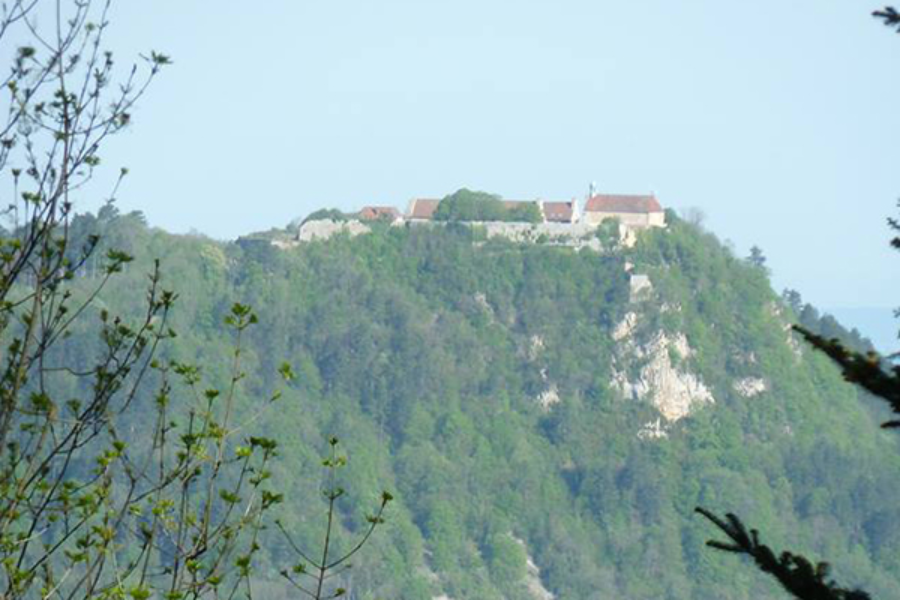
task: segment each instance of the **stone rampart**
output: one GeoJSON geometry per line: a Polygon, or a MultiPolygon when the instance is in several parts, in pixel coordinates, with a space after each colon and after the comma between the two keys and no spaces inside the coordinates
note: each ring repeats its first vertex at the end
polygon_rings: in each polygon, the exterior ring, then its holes
{"type": "Polygon", "coordinates": [[[325,240],[337,234],[346,232],[351,237],[370,232],[370,228],[364,224],[357,220],[337,221],[327,219],[310,221],[303,224],[299,230],[297,240],[300,242],[307,242],[315,240],[325,240]]]}

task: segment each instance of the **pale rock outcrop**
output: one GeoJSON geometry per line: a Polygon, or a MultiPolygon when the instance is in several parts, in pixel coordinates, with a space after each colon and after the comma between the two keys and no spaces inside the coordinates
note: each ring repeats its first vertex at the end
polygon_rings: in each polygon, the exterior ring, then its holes
{"type": "Polygon", "coordinates": [[[545,347],[544,337],[534,334],[529,339],[529,346],[527,350],[527,357],[529,361],[533,361],[537,359],[545,347]]]}
{"type": "Polygon", "coordinates": [[[683,360],[691,356],[692,351],[685,336],[681,334],[670,335],[660,331],[651,341],[640,347],[632,341],[626,341],[622,349],[626,359],[645,361],[636,378],[631,381],[625,371],[614,366],[611,385],[620,391],[624,397],[640,400],[649,399],[660,413],[667,423],[673,423],[689,415],[696,407],[716,402],[712,393],[697,375],[680,369],[673,364],[670,349],[674,350],[683,360]]]}
{"type": "Polygon", "coordinates": [[[544,412],[548,412],[557,404],[561,401],[556,384],[550,384],[537,398],[536,400],[544,412]]]}
{"type": "Polygon", "coordinates": [[[677,334],[674,338],[670,340],[670,344],[676,351],[682,359],[687,359],[693,355],[693,351],[689,345],[686,336],[682,334],[677,334]]]}
{"type": "Polygon", "coordinates": [[[747,377],[734,382],[733,388],[736,393],[744,397],[749,398],[756,396],[768,390],[768,384],[763,378],[747,377]]]}
{"type": "Polygon", "coordinates": [[[623,320],[613,329],[612,336],[615,341],[620,342],[629,338],[630,338],[638,324],[638,315],[634,312],[628,312],[623,318],[623,320]]]}
{"type": "Polygon", "coordinates": [[[791,324],[786,322],[781,326],[786,335],[786,343],[798,361],[803,357],[802,348],[796,337],[791,324]]]}
{"type": "Polygon", "coordinates": [[[637,435],[639,439],[646,440],[651,440],[664,438],[668,437],[668,432],[660,417],[654,421],[649,422],[642,426],[637,435]]]}
{"type": "Polygon", "coordinates": [[[803,354],[801,345],[795,337],[793,332],[790,328],[788,325],[788,330],[787,343],[789,347],[797,360],[802,359],[803,354]]]}
{"type": "Polygon", "coordinates": [[[561,400],[559,394],[557,385],[554,383],[550,383],[548,373],[546,368],[542,368],[539,373],[543,383],[547,384],[546,388],[541,394],[537,396],[536,401],[545,413],[550,411],[554,405],[558,404],[561,400]]]}
{"type": "Polygon", "coordinates": [[[275,239],[270,242],[273,246],[281,250],[287,250],[296,247],[300,242],[296,239],[275,239]]]}
{"type": "Polygon", "coordinates": [[[308,221],[302,225],[298,233],[298,242],[307,242],[317,240],[325,240],[335,235],[346,232],[351,237],[370,232],[370,228],[358,220],[338,221],[327,219],[320,220],[308,221]]]}
{"type": "Polygon", "coordinates": [[[653,288],[652,283],[648,275],[636,274],[631,274],[629,282],[629,297],[631,304],[648,298],[653,288]]]}
{"type": "Polygon", "coordinates": [[[510,538],[524,549],[526,554],[526,571],[525,585],[532,600],[555,600],[556,596],[544,587],[543,583],[540,577],[540,570],[529,553],[525,541],[510,533],[510,538]]]}
{"type": "Polygon", "coordinates": [[[482,292],[477,292],[473,297],[473,299],[478,306],[489,316],[492,323],[496,321],[496,316],[495,312],[493,308],[487,299],[486,295],[482,292]]]}
{"type": "Polygon", "coordinates": [[[797,360],[802,359],[802,348],[796,337],[791,324],[784,319],[784,311],[780,305],[774,301],[767,304],[767,310],[770,315],[780,320],[782,324],[782,328],[786,333],[786,341],[788,346],[797,360]]]}

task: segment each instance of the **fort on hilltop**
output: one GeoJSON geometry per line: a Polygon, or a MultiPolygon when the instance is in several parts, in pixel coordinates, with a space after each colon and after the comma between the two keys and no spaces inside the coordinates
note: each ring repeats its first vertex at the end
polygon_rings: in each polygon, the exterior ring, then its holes
{"type": "MultiPolygon", "coordinates": [[[[462,219],[464,221],[484,228],[488,237],[505,237],[515,241],[532,242],[542,239],[562,240],[565,245],[593,247],[597,242],[586,241],[606,220],[618,221],[620,242],[627,247],[633,245],[638,231],[656,227],[666,227],[665,211],[655,195],[617,194],[591,193],[580,203],[576,198],[568,201],[530,200],[496,200],[499,208],[509,218],[462,219]],[[516,220],[515,215],[529,215],[529,220],[516,220]]],[[[320,211],[311,215],[301,224],[294,239],[272,242],[282,248],[308,241],[326,239],[338,233],[346,233],[353,236],[370,231],[369,223],[379,221],[395,226],[437,225],[449,219],[441,218],[438,208],[445,199],[429,198],[415,198],[409,202],[406,212],[402,214],[395,206],[379,205],[365,206],[355,214],[341,215],[336,211],[320,211]]]]}
{"type": "MultiPolygon", "coordinates": [[[[521,206],[536,205],[544,223],[583,223],[598,225],[605,220],[613,218],[618,219],[622,224],[638,229],[653,227],[665,227],[665,215],[664,210],[654,195],[594,194],[588,196],[582,208],[576,199],[568,201],[550,201],[540,200],[526,201],[504,200],[503,205],[508,209],[514,209],[521,206]]],[[[408,222],[425,222],[434,220],[434,215],[441,200],[430,198],[417,198],[410,201],[407,211],[401,218],[408,222]]],[[[385,207],[365,207],[360,214],[361,218],[374,211],[385,207]]]]}

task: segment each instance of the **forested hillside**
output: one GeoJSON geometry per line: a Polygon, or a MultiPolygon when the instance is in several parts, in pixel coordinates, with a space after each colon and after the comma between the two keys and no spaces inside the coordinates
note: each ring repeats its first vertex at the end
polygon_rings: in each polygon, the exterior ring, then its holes
{"type": "MultiPolygon", "coordinates": [[[[343,582],[352,598],[547,599],[782,598],[770,580],[703,546],[713,532],[692,511],[698,504],[720,512],[734,511],[766,533],[769,542],[833,561],[838,579],[882,597],[900,596],[900,452],[828,359],[804,347],[787,329],[800,315],[771,288],[765,270],[736,257],[711,234],[670,216],[670,228],[644,233],[634,249],[591,250],[483,239],[478,231],[457,224],[424,228],[375,226],[371,234],[338,237],[282,251],[263,242],[224,243],[150,229],[137,214],[121,215],[109,206],[98,217],[80,216],[72,226],[75,238],[99,232],[103,244],[138,256],[104,291],[94,310],[137,315],[152,258],[160,258],[164,285],[179,293],[171,325],[179,335],[160,352],[199,365],[211,384],[226,387],[233,335],[221,324],[234,301],[252,305],[260,320],[248,332],[239,412],[262,415],[247,427],[280,441],[273,481],[286,497],[277,512],[286,529],[315,548],[324,524],[320,458],[331,434],[339,437],[350,459],[340,511],[342,531],[360,531],[382,488],[395,495],[386,519],[343,582]],[[266,404],[280,364],[287,361],[297,375],[275,404],[266,404]]],[[[270,526],[256,568],[262,598],[293,597],[278,573],[296,561],[283,539],[270,526]]],[[[75,361],[96,351],[90,314],[63,349],[75,361]]],[[[149,385],[129,426],[135,441],[140,437],[142,404],[153,404],[149,385]]],[[[72,286],[85,289],[96,281],[97,271],[89,261],[72,286]]],[[[188,390],[175,388],[171,403],[188,402],[188,390]]]]}

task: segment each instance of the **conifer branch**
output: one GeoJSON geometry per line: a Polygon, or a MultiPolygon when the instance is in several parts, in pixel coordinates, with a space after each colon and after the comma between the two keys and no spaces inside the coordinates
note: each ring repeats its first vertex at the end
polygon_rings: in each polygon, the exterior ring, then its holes
{"type": "Polygon", "coordinates": [[[698,506],[695,511],[706,518],[719,528],[732,542],[712,540],[706,542],[707,546],[723,551],[746,555],[752,558],[759,569],[775,577],[786,590],[800,600],[870,600],[870,596],[862,590],[849,590],[838,587],[836,583],[828,578],[830,568],[827,563],[821,562],[814,565],[804,557],[784,550],[778,558],[771,548],[760,542],[758,531],[753,528],[748,532],[745,526],[736,515],[729,513],[723,519],[698,506]]]}
{"type": "MultiPolygon", "coordinates": [[[[883,361],[875,351],[863,354],[849,349],[836,338],[826,339],[796,324],[791,327],[816,349],[822,351],[841,367],[844,379],[885,400],[895,414],[900,415],[900,365],[894,365],[888,372],[882,367],[883,361]]],[[[881,424],[885,428],[900,427],[900,420],[894,420],[881,424]]]]}
{"type": "Polygon", "coordinates": [[[883,9],[872,12],[873,17],[883,20],[885,25],[889,27],[896,28],[900,33],[900,14],[894,7],[888,6],[883,9]]]}

